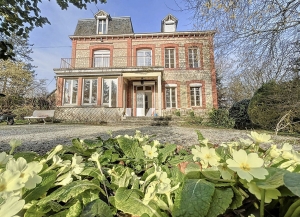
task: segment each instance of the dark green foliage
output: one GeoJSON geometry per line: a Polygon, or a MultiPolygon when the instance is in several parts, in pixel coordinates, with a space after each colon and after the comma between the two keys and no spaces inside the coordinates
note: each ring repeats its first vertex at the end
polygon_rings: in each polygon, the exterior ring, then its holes
{"type": "Polygon", "coordinates": [[[214,125],[212,126],[217,126],[229,128],[233,128],[235,124],[233,119],[229,117],[229,113],[227,109],[212,109],[210,113],[209,111],[209,124],[214,125]]]}
{"type": "Polygon", "coordinates": [[[248,109],[248,113],[251,121],[256,124],[265,129],[269,129],[274,130],[277,124],[280,120],[285,114],[290,113],[286,122],[289,123],[285,129],[289,131],[296,131],[300,132],[299,126],[300,124],[300,84],[300,79],[294,79],[293,81],[278,83],[273,81],[266,84],[257,90],[250,102],[248,109]]]}
{"type": "Polygon", "coordinates": [[[229,117],[235,120],[235,125],[234,127],[238,129],[244,129],[249,128],[253,126],[247,112],[250,101],[250,99],[246,99],[242,100],[233,104],[233,105],[229,110],[229,117]]]}
{"type": "MultiPolygon", "coordinates": [[[[15,33],[16,35],[24,38],[28,38],[31,30],[35,27],[41,27],[46,24],[50,24],[47,18],[40,15],[41,12],[37,4],[43,1],[39,0],[33,0],[29,1],[25,0],[7,0],[9,1],[0,0],[0,32],[9,37],[15,33]]],[[[69,8],[67,7],[71,4],[81,9],[83,8],[86,9],[87,4],[92,2],[97,3],[97,2],[106,3],[106,0],[85,0],[81,1],[73,0],[57,0],[57,3],[63,10],[69,8]]],[[[14,58],[15,54],[13,45],[7,41],[1,39],[0,44],[0,59],[9,59],[14,58]]]]}

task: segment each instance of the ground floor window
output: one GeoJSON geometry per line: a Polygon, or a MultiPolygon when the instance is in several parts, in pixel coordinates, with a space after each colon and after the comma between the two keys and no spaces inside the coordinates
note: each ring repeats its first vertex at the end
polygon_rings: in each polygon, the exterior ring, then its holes
{"type": "Polygon", "coordinates": [[[64,104],[77,104],[78,92],[78,79],[65,79],[64,88],[64,101],[63,99],[64,104]]]}
{"type": "Polygon", "coordinates": [[[190,98],[191,106],[202,106],[202,85],[200,84],[191,84],[190,87],[190,98]]]}
{"type": "Polygon", "coordinates": [[[176,103],[177,105],[176,101],[177,103],[176,97],[177,99],[176,94],[176,87],[165,87],[166,99],[166,108],[175,108],[177,107],[176,103]]]}
{"type": "Polygon", "coordinates": [[[102,104],[109,107],[117,107],[117,79],[103,79],[102,99],[102,104]]]}
{"type": "Polygon", "coordinates": [[[83,104],[96,104],[97,100],[97,79],[84,79],[83,86],[83,104]]]}

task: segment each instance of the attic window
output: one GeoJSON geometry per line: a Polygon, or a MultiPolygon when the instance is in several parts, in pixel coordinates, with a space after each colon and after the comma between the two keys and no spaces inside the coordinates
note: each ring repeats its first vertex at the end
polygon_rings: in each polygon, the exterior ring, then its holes
{"type": "Polygon", "coordinates": [[[105,19],[98,19],[97,22],[98,26],[97,24],[97,34],[107,34],[107,21],[109,20],[105,19]]]}

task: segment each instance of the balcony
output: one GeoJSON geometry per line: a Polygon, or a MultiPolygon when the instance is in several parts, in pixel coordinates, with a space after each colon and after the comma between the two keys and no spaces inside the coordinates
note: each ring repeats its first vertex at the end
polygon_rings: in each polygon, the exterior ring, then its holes
{"type": "Polygon", "coordinates": [[[89,58],[91,57],[79,58],[62,58],[61,61],[60,68],[61,70],[70,69],[68,70],[77,69],[83,69],[106,68],[144,68],[159,67],[163,67],[163,64],[161,62],[160,56],[155,55],[154,59],[151,58],[153,57],[145,56],[137,56],[139,57],[133,56],[107,57],[95,57],[89,58]]]}

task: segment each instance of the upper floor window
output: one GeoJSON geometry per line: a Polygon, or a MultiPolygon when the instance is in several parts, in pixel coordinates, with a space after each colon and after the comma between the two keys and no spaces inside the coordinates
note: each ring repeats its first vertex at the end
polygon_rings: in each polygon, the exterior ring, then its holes
{"type": "Polygon", "coordinates": [[[97,79],[84,79],[83,86],[83,104],[96,104],[97,100],[97,79]]]}
{"type": "Polygon", "coordinates": [[[141,49],[143,50],[138,50],[137,53],[137,66],[151,66],[152,64],[152,51],[149,49],[141,49]]]}
{"type": "Polygon", "coordinates": [[[93,66],[96,67],[109,67],[110,65],[110,50],[98,50],[94,52],[93,62],[93,66]]]}
{"type": "Polygon", "coordinates": [[[107,19],[98,19],[97,22],[98,23],[97,28],[97,33],[100,34],[107,34],[107,19]]]}
{"type": "Polygon", "coordinates": [[[193,47],[188,49],[188,60],[189,68],[199,68],[200,66],[200,53],[199,48],[195,47],[193,47]]]}
{"type": "Polygon", "coordinates": [[[190,84],[190,98],[191,106],[202,106],[202,84],[194,83],[196,84],[190,84]]]}
{"type": "Polygon", "coordinates": [[[165,68],[175,68],[175,49],[173,48],[166,48],[165,51],[165,68]]]}
{"type": "Polygon", "coordinates": [[[64,88],[64,101],[63,99],[64,104],[77,104],[78,92],[78,80],[76,79],[65,79],[64,88]]]}

